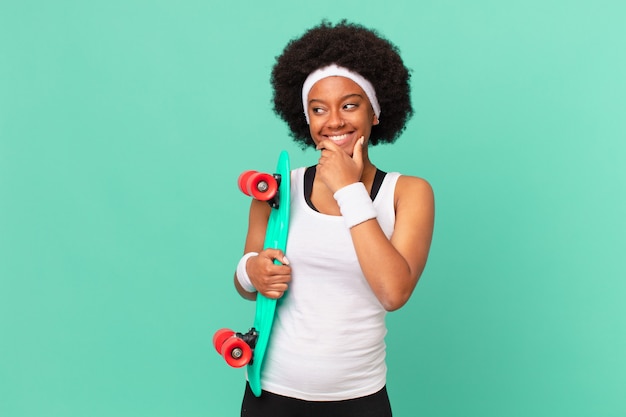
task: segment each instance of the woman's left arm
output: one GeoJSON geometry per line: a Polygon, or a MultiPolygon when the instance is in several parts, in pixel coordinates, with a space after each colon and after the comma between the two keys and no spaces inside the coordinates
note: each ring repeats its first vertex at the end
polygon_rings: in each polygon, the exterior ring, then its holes
{"type": "Polygon", "coordinates": [[[391,311],[401,308],[409,299],[425,267],[432,238],[434,223],[434,198],[432,189],[428,182],[420,178],[405,176],[401,176],[398,180],[395,192],[395,203],[396,219],[393,233],[390,240],[385,235],[376,219],[371,219],[350,228],[351,235],[362,270],[370,286],[385,309],[391,311]]]}

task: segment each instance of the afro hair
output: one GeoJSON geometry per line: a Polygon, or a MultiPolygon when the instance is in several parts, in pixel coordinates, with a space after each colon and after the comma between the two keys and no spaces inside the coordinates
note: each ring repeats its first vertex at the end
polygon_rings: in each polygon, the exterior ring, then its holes
{"type": "Polygon", "coordinates": [[[410,97],[410,72],[404,65],[397,47],[373,30],[343,20],[334,26],[327,21],[307,31],[300,37],[290,41],[276,61],[271,74],[271,84],[273,88],[273,98],[274,112],[286,122],[294,140],[304,148],[314,144],[304,114],[302,99],[302,87],[309,74],[315,70],[333,63],[358,73],[371,82],[375,89],[381,109],[381,119],[380,124],[373,126],[369,141],[371,145],[394,142],[404,130],[407,122],[413,113],[410,97]]]}

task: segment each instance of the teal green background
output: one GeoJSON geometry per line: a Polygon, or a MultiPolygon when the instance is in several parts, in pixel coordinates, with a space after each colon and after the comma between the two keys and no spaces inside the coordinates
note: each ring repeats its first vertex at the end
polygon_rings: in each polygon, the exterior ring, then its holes
{"type": "Polygon", "coordinates": [[[281,148],[291,152],[293,167],[316,163],[316,154],[291,144],[284,124],[271,113],[269,75],[274,60],[288,40],[325,18],[336,21],[344,17],[374,28],[396,43],[412,73],[414,116],[398,143],[373,149],[370,154],[379,167],[427,178],[435,188],[437,209],[436,228],[429,263],[412,299],[403,309],[388,316],[388,385],[396,416],[570,416],[626,416],[626,266],[623,258],[626,247],[626,28],[626,7],[622,1],[331,1],[301,2],[132,1],[4,1],[0,6],[0,416],[238,416],[244,373],[227,367],[213,350],[211,336],[222,325],[243,330],[252,322],[253,304],[240,300],[232,286],[232,273],[243,248],[249,200],[236,189],[236,177],[245,169],[271,170],[281,148]]]}

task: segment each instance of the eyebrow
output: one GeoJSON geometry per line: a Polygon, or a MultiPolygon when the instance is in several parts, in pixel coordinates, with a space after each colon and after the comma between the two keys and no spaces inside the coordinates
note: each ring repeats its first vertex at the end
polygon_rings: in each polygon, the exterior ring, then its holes
{"type": "MultiPolygon", "coordinates": [[[[352,97],[358,97],[362,99],[364,98],[363,95],[362,95],[358,93],[350,93],[352,94],[348,94],[340,98],[340,101],[343,101],[352,97]]],[[[313,98],[310,101],[309,99],[309,104],[313,103],[314,102],[320,102],[324,103],[324,100],[313,98]]]]}

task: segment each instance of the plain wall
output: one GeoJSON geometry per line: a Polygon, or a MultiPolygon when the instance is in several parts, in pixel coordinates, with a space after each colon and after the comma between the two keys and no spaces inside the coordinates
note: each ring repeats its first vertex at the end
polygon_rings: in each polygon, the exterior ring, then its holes
{"type": "Polygon", "coordinates": [[[415,115],[398,143],[371,149],[371,158],[380,168],[428,178],[436,192],[436,228],[429,262],[411,301],[388,317],[388,385],[396,416],[618,417],[626,415],[626,268],[623,257],[626,247],[626,53],[626,7],[622,1],[318,1],[314,2],[120,1],[62,1],[4,1],[0,6],[0,416],[39,416],[237,416],[244,385],[243,370],[230,369],[212,349],[212,333],[223,325],[244,331],[251,325],[254,305],[237,297],[231,276],[243,249],[249,200],[236,189],[236,178],[243,169],[272,170],[281,148],[290,151],[293,167],[316,163],[316,152],[301,150],[289,140],[285,125],[271,112],[269,76],[274,60],[288,41],[325,18],[335,22],[344,17],[380,31],[398,46],[411,70],[415,115]]]}

